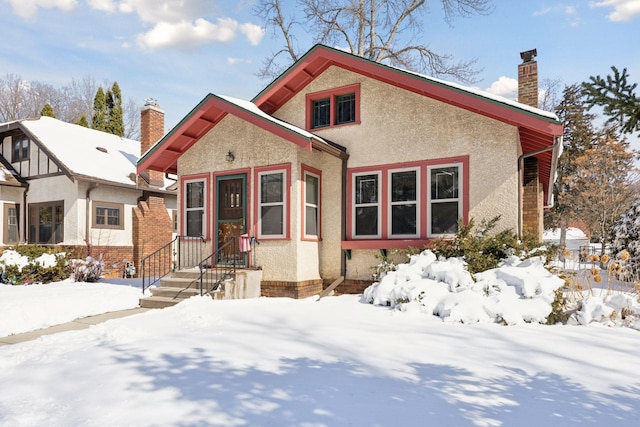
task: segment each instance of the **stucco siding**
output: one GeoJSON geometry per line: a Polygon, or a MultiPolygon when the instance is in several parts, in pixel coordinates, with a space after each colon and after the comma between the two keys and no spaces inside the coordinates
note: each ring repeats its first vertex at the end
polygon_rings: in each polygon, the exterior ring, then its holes
{"type": "MultiPolygon", "coordinates": [[[[138,190],[130,190],[123,188],[101,185],[90,191],[90,212],[88,217],[90,229],[91,244],[98,246],[129,246],[133,245],[132,234],[132,217],[133,209],[137,204],[137,198],[141,195],[138,190]],[[94,227],[95,203],[104,202],[118,204],[122,204],[121,219],[123,225],[123,229],[107,229],[94,227]]],[[[86,195],[87,183],[83,183],[79,186],[78,201],[78,229],[79,235],[84,236],[86,232],[86,195]]]]}

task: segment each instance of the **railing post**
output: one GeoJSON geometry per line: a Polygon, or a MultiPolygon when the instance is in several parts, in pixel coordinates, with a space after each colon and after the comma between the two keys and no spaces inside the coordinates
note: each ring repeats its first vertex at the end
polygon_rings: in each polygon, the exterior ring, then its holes
{"type": "Polygon", "coordinates": [[[145,290],[145,261],[144,257],[141,261],[142,279],[142,292],[144,296],[145,290]]]}

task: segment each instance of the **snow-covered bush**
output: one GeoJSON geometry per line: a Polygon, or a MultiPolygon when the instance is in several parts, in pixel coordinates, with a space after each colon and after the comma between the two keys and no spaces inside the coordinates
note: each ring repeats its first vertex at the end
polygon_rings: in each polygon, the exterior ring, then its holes
{"type": "Polygon", "coordinates": [[[475,279],[467,269],[465,261],[460,258],[438,259],[432,250],[426,250],[419,254],[411,256],[408,263],[398,265],[396,271],[390,271],[378,282],[365,289],[362,301],[377,305],[389,306],[403,311],[416,310],[439,316],[445,321],[457,323],[498,322],[510,325],[528,322],[545,323],[552,310],[552,304],[556,297],[556,290],[564,285],[564,280],[550,273],[544,266],[544,259],[540,257],[517,261],[513,256],[500,267],[475,274],[475,279]]]}
{"type": "Polygon", "coordinates": [[[69,277],[69,271],[67,263],[67,254],[39,246],[32,245],[24,246],[16,246],[15,248],[4,250],[0,256],[0,276],[4,283],[16,284],[47,283],[63,280],[69,277]]]}
{"type": "Polygon", "coordinates": [[[94,282],[100,279],[104,268],[104,263],[102,259],[102,254],[98,259],[96,259],[90,256],[83,260],[79,259],[74,259],[70,261],[70,263],[73,273],[72,273],[74,281],[79,282],[94,282]]]}

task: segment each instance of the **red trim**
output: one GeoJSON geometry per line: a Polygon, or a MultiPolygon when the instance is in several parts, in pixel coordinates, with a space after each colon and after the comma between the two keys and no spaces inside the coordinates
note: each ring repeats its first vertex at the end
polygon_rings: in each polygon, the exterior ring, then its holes
{"type": "MultiPolygon", "coordinates": [[[[469,156],[458,156],[456,157],[398,163],[352,168],[347,171],[347,238],[348,242],[362,242],[365,246],[377,241],[372,249],[395,248],[396,242],[414,242],[414,246],[419,246],[423,240],[428,240],[432,237],[427,235],[428,229],[427,219],[428,215],[428,183],[427,168],[431,166],[454,164],[462,164],[462,193],[461,197],[462,209],[462,219],[464,224],[468,224],[469,218],[469,156]],[[420,184],[421,188],[419,201],[420,207],[420,216],[419,237],[415,239],[391,238],[388,220],[390,202],[389,197],[389,172],[402,169],[410,169],[413,168],[420,168],[420,184]],[[381,208],[381,239],[356,238],[353,233],[353,210],[355,205],[353,183],[353,175],[368,172],[380,172],[382,181],[381,186],[380,204],[381,208]]],[[[343,249],[355,249],[355,247],[346,247],[343,241],[343,249]]],[[[358,243],[353,244],[358,247],[358,243]]]]}
{"type": "Polygon", "coordinates": [[[205,185],[204,192],[205,196],[204,207],[205,240],[210,240],[212,227],[211,214],[211,200],[207,200],[210,196],[210,185],[211,175],[208,173],[203,173],[199,174],[187,175],[180,176],[180,201],[179,212],[181,212],[179,228],[181,237],[186,235],[186,206],[185,202],[186,188],[186,182],[204,181],[205,185]]]}
{"type": "Polygon", "coordinates": [[[256,236],[261,240],[291,240],[291,190],[292,186],[291,177],[291,164],[289,163],[284,164],[256,167],[254,169],[254,185],[255,197],[254,212],[256,236]],[[259,177],[262,172],[276,172],[278,171],[284,171],[286,180],[285,197],[284,231],[285,233],[284,237],[274,237],[262,236],[260,233],[259,194],[259,177]]]}
{"type": "Polygon", "coordinates": [[[314,241],[316,242],[322,240],[322,171],[301,163],[301,219],[302,217],[301,226],[301,232],[300,236],[302,241],[314,241]],[[310,173],[318,177],[318,237],[307,237],[305,232],[306,228],[306,181],[305,177],[306,173],[310,173]]]}
{"type": "Polygon", "coordinates": [[[305,126],[308,131],[318,131],[331,128],[360,124],[360,84],[354,84],[322,91],[306,94],[305,99],[305,106],[306,110],[305,114],[306,118],[306,122],[305,126]],[[355,93],[355,121],[350,123],[336,124],[336,98],[341,95],[349,94],[351,93],[355,93]],[[330,124],[327,126],[316,128],[312,128],[313,120],[313,102],[325,98],[330,98],[330,124]]]}

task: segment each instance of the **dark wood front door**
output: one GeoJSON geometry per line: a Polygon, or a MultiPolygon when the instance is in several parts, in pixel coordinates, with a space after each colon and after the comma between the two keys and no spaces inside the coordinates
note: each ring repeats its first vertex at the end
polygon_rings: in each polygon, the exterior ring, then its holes
{"type": "Polygon", "coordinates": [[[239,251],[238,246],[238,236],[246,232],[246,174],[225,176],[218,177],[216,182],[217,194],[216,206],[217,220],[217,230],[218,236],[216,244],[216,250],[221,249],[215,264],[227,264],[232,263],[235,258],[237,264],[246,266],[246,254],[239,251]],[[235,243],[231,242],[233,239],[235,243]]]}

